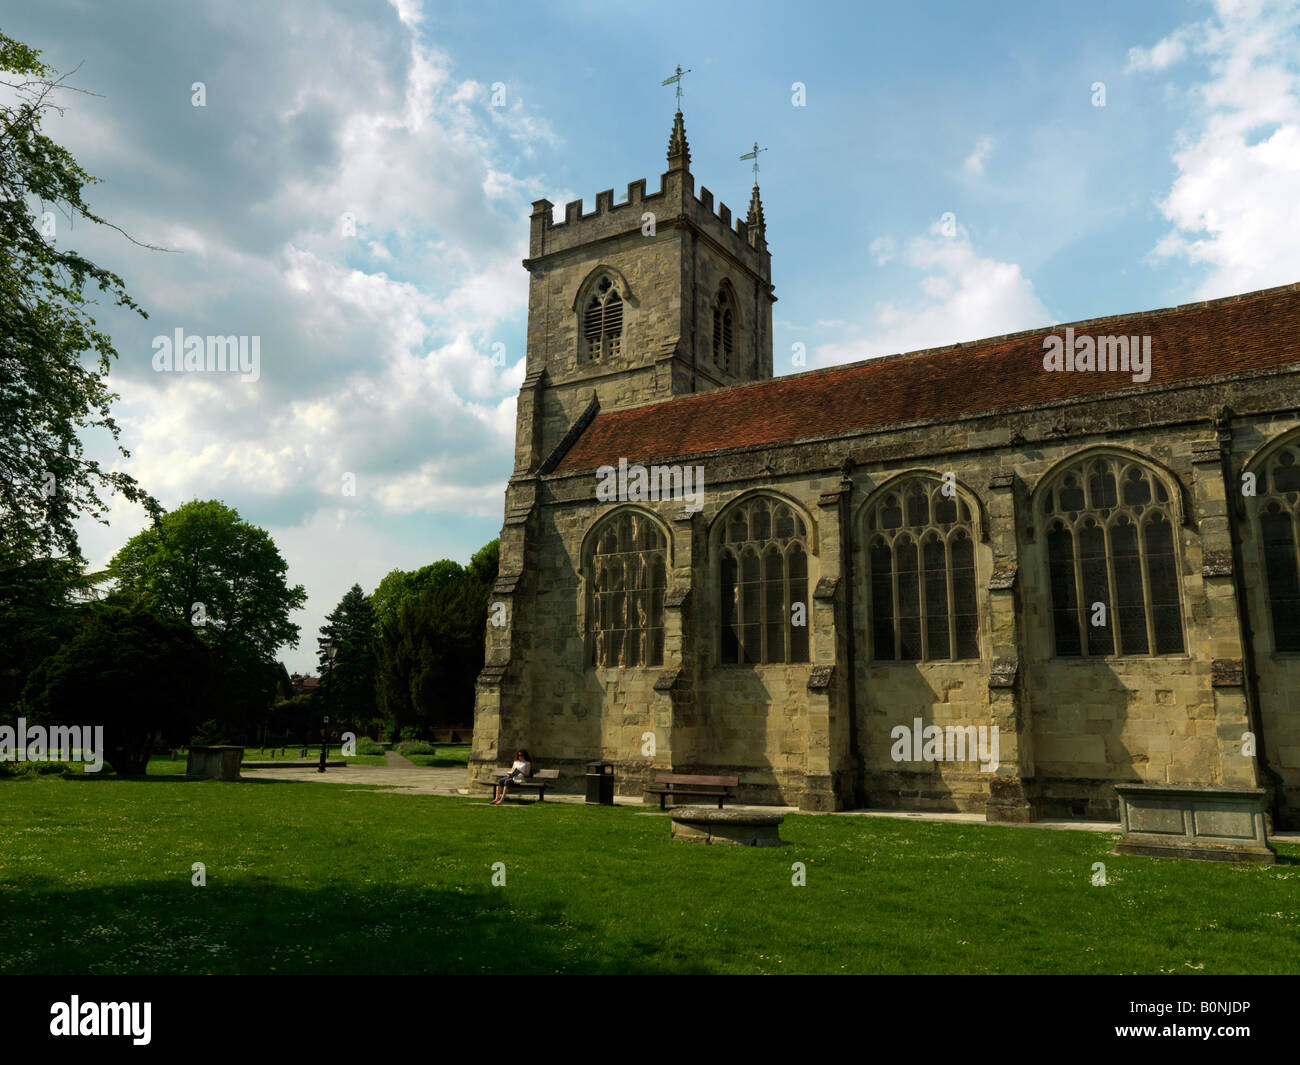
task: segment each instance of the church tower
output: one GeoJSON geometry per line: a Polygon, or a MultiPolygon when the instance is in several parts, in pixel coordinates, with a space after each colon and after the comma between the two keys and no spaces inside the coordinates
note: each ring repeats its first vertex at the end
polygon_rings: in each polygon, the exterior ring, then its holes
{"type": "Polygon", "coordinates": [[[713,194],[703,186],[696,195],[682,111],[676,111],[659,191],[647,194],[644,178],[628,184],[626,201],[615,204],[612,189],[597,193],[593,212],[584,213],[582,199],[566,204],[563,222],[553,221],[553,204],[543,198],[532,205],[529,256],[523,263],[530,274],[526,374],[518,401],[515,477],[547,472],[560,455],[559,449],[596,413],[652,403],[689,393],[771,378],[773,289],[761,199],[755,183],[747,217],[733,220],[727,205],[714,206],[713,194]]]}

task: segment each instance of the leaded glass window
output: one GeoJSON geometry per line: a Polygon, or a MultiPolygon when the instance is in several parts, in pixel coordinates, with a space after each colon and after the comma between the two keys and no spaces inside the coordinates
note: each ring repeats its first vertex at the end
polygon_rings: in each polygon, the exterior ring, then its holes
{"type": "Polygon", "coordinates": [[[869,507],[865,517],[872,659],[884,661],[957,660],[979,658],[978,613],[975,580],[974,529],[971,510],[952,485],[932,477],[916,477],[890,489],[869,507]]]}
{"type": "Polygon", "coordinates": [[[1109,455],[1088,458],[1061,471],[1041,492],[1040,513],[1045,532],[1056,656],[1062,657],[1112,655],[1159,655],[1184,653],[1175,512],[1163,481],[1150,468],[1132,459],[1109,455]]]}
{"type": "Polygon", "coordinates": [[[1300,481],[1300,442],[1278,448],[1269,457],[1256,486],[1255,510],[1263,551],[1265,580],[1275,650],[1285,652],[1300,651],[1300,481]]]}
{"type": "Polygon", "coordinates": [[[645,515],[628,510],[609,520],[598,532],[590,560],[591,590],[589,621],[591,663],[599,667],[659,666],[663,663],[663,627],[667,564],[667,546],[664,532],[645,515]]]}
{"type": "Polygon", "coordinates": [[[719,519],[722,523],[722,543],[719,555],[721,634],[720,662],[727,663],[750,663],[807,662],[809,658],[809,624],[812,612],[808,600],[809,565],[807,531],[804,521],[790,506],[773,498],[759,496],[735,505],[719,519]]]}

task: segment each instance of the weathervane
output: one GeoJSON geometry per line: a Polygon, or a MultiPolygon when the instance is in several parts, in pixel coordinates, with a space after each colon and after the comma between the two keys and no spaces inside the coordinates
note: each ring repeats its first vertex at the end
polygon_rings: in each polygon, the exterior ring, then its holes
{"type": "Polygon", "coordinates": [[[761,151],[769,150],[766,148],[760,148],[756,141],[751,152],[744,154],[740,157],[740,161],[753,160],[754,185],[758,186],[759,163],[758,156],[761,151]]]}
{"type": "Polygon", "coordinates": [[[675,74],[663,80],[661,84],[665,86],[675,83],[676,91],[677,110],[681,111],[681,100],[682,94],[681,79],[685,73],[690,73],[691,69],[683,70],[679,63],[676,68],[675,74]]]}

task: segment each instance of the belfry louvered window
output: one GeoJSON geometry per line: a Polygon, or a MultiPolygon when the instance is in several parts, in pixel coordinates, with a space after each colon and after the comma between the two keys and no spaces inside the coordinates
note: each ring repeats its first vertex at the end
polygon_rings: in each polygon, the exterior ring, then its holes
{"type": "Polygon", "coordinates": [[[881,661],[954,660],[979,658],[973,521],[969,505],[941,480],[918,476],[884,494],[866,513],[866,531],[872,658],[881,661]]]}
{"type": "Polygon", "coordinates": [[[734,315],[726,289],[721,289],[713,307],[713,321],[712,342],[713,360],[716,366],[725,372],[730,373],[734,372],[734,315]]]}
{"type": "Polygon", "coordinates": [[[811,611],[808,599],[808,553],[806,525],[790,506],[772,498],[758,497],[734,506],[724,517],[720,559],[721,663],[801,663],[809,660],[809,626],[811,611]]]}
{"type": "Polygon", "coordinates": [[[598,360],[616,357],[620,354],[623,325],[623,299],[610,278],[606,277],[600,281],[584,309],[583,326],[584,355],[587,360],[598,360]]]}
{"type": "Polygon", "coordinates": [[[597,535],[590,562],[590,584],[589,623],[591,664],[600,667],[662,666],[667,544],[663,532],[645,515],[625,511],[608,522],[597,535]]]}
{"type": "Polygon", "coordinates": [[[1164,482],[1148,466],[1117,456],[1101,456],[1082,461],[1064,470],[1044,489],[1040,509],[1046,542],[1056,650],[1058,656],[1180,654],[1184,651],[1174,513],[1164,482]]]}
{"type": "Polygon", "coordinates": [[[1264,569],[1275,650],[1282,652],[1300,652],[1300,484],[1300,443],[1276,449],[1269,458],[1256,487],[1255,507],[1264,559],[1264,569]]]}

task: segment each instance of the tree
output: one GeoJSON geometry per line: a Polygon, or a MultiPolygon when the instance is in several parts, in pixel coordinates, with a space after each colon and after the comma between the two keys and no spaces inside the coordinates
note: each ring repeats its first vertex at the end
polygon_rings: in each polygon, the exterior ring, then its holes
{"type": "Polygon", "coordinates": [[[247,650],[263,661],[273,662],[276,649],[284,644],[296,645],[301,628],[290,621],[290,612],[303,606],[307,597],[302,586],[286,585],[287,564],[267,532],[242,520],[237,511],[217,501],[194,501],[161,516],[154,526],[134,536],[116,555],[107,569],[121,590],[134,592],[151,605],[177,619],[191,621],[213,649],[226,653],[247,650]]]}
{"type": "Polygon", "coordinates": [[[242,520],[237,512],[217,501],[194,501],[161,515],[153,526],[130,539],[111,561],[108,571],[120,590],[132,594],[160,614],[192,625],[217,662],[222,699],[222,720],[237,731],[249,729],[269,704],[278,673],[275,656],[281,644],[296,646],[301,628],[290,620],[290,614],[306,602],[304,587],[287,585],[287,564],[267,532],[242,520]]]}
{"type": "Polygon", "coordinates": [[[416,572],[431,575],[418,596],[409,595],[388,610],[381,623],[378,644],[378,684],[380,708],[398,733],[403,725],[416,725],[426,729],[446,724],[459,724],[470,719],[473,710],[475,681],[483,663],[487,607],[492,585],[497,577],[499,544],[494,540],[475,554],[466,568],[445,560],[416,572]]]}
{"type": "Polygon", "coordinates": [[[157,505],[127,474],[107,470],[84,456],[80,430],[106,428],[116,444],[120,432],[109,411],[115,398],[105,382],[116,351],[87,311],[100,295],[147,318],[130,298],[120,277],[55,242],[58,216],[112,226],[90,210],[82,194],[94,180],[67,151],[41,133],[42,119],[55,105],[55,93],[67,88],[33,49],[0,33],[0,83],[11,90],[0,104],[0,714],[12,710],[25,680],[43,657],[66,639],[75,595],[83,586],[75,521],[84,514],[102,521],[106,506],[99,494],[107,489],[156,511],[157,505]]]}
{"type": "Polygon", "coordinates": [[[422,716],[412,702],[411,682],[424,632],[417,604],[424,591],[430,588],[441,588],[463,579],[464,569],[453,560],[440,560],[415,571],[392,570],[382,580],[371,597],[376,628],[377,708],[388,719],[393,735],[400,735],[402,726],[415,724],[422,716]]]}
{"type": "Polygon", "coordinates": [[[440,587],[460,579],[464,571],[459,564],[451,560],[440,560],[415,571],[391,570],[380,582],[371,598],[376,625],[376,635],[382,625],[393,619],[401,605],[408,600],[415,599],[429,586],[440,587]]]}
{"type": "Polygon", "coordinates": [[[108,335],[97,328],[87,309],[99,293],[146,318],[145,312],[129,297],[120,276],[55,243],[56,214],[111,226],[88,208],[82,192],[95,181],[66,150],[41,133],[41,123],[62,83],[31,48],[0,33],[0,83],[10,88],[12,99],[0,104],[0,585],[20,585],[32,576],[27,570],[34,560],[59,554],[81,561],[74,521],[83,514],[102,520],[106,505],[98,493],[108,488],[155,511],[157,504],[126,474],[105,469],[83,455],[80,429],[107,428],[116,444],[120,432],[109,411],[115,396],[105,382],[116,352],[108,335]]]}
{"type": "Polygon", "coordinates": [[[479,598],[476,582],[467,575],[453,585],[426,589],[418,603],[418,623],[421,637],[410,678],[412,703],[427,727],[464,723],[473,713],[475,678],[482,667],[484,619],[475,608],[479,598]]]}
{"type": "Polygon", "coordinates": [[[105,759],[119,775],[144,775],[155,734],[161,733],[167,741],[178,744],[188,741],[191,729],[204,716],[211,683],[211,663],[208,651],[188,624],[153,613],[141,603],[117,597],[84,607],[76,635],[37,667],[24,688],[22,708],[34,721],[64,724],[87,722],[104,727],[105,759]]]}
{"type": "Polygon", "coordinates": [[[375,622],[371,604],[359,585],[354,584],[337,606],[326,618],[326,624],[321,627],[318,642],[318,652],[322,681],[328,688],[326,696],[330,715],[368,728],[376,713],[376,675],[375,622]],[[331,661],[327,648],[331,642],[336,653],[331,661]]]}
{"type": "Polygon", "coordinates": [[[467,568],[470,575],[480,585],[486,597],[497,578],[499,569],[499,539],[494,539],[473,555],[467,568]]]}
{"type": "Polygon", "coordinates": [[[0,569],[0,637],[0,717],[5,717],[15,708],[27,679],[39,663],[69,639],[75,630],[76,612],[71,596],[75,592],[88,590],[88,585],[78,565],[66,559],[45,558],[32,560],[17,571],[0,569]]]}

